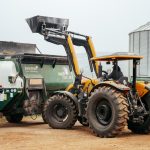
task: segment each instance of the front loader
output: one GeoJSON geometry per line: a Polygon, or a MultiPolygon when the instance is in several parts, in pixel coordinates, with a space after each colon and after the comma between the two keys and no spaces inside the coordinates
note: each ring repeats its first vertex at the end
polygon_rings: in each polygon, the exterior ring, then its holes
{"type": "MultiPolygon", "coordinates": [[[[27,19],[27,22],[31,29],[33,33],[38,33],[44,36],[44,39],[49,42],[59,45],[63,46],[66,52],[69,62],[70,69],[72,72],[72,67],[75,77],[75,82],[69,85],[65,90],[72,93],[77,97],[79,105],[78,103],[79,110],[78,119],[80,123],[84,125],[88,125],[87,120],[85,116],[85,108],[87,100],[88,95],[95,84],[96,85],[99,81],[96,79],[91,79],[81,74],[78,63],[77,58],[75,51],[74,46],[83,46],[87,54],[91,71],[92,73],[94,69],[94,71],[98,79],[98,69],[99,63],[97,62],[91,61],[91,57],[96,57],[96,53],[95,50],[91,37],[73,32],[67,31],[68,23],[69,22],[64,22],[67,24],[65,29],[58,29],[56,30],[55,28],[49,27],[50,21],[50,17],[36,16],[31,18],[27,19]]],[[[58,23],[56,23],[56,26],[58,26],[58,23]]],[[[53,18],[54,20],[58,18],[53,18]]]]}

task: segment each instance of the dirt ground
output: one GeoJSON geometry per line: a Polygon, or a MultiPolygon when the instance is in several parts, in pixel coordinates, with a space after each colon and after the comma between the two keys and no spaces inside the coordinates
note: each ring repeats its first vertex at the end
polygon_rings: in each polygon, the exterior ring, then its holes
{"type": "Polygon", "coordinates": [[[58,130],[49,128],[47,124],[42,124],[42,120],[39,116],[37,120],[33,120],[30,118],[25,118],[22,123],[17,125],[15,124],[7,123],[4,119],[0,125],[0,150],[55,150],[109,150],[150,150],[150,134],[148,135],[137,135],[132,133],[128,130],[126,129],[122,134],[115,138],[103,138],[95,137],[87,127],[83,127],[78,122],[73,129],[69,130],[58,130]]]}

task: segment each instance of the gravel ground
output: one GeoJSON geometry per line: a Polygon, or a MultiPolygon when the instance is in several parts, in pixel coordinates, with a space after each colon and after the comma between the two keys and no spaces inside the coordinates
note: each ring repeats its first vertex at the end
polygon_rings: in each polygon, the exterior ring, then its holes
{"type": "Polygon", "coordinates": [[[0,150],[131,150],[150,150],[150,134],[148,135],[137,135],[130,132],[129,130],[125,129],[123,133],[117,137],[115,138],[101,138],[94,136],[88,128],[82,126],[78,123],[70,130],[58,130],[49,128],[47,124],[42,124],[42,120],[39,116],[37,120],[33,120],[30,118],[24,118],[22,123],[17,125],[15,124],[7,123],[6,121],[2,120],[0,124],[0,150]]]}

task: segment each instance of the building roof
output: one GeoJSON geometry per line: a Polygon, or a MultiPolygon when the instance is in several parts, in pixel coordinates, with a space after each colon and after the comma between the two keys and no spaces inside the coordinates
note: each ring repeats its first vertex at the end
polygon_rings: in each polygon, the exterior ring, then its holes
{"type": "Polygon", "coordinates": [[[129,33],[131,33],[143,31],[149,31],[150,29],[150,22],[147,22],[147,23],[141,26],[135,30],[129,33]]]}

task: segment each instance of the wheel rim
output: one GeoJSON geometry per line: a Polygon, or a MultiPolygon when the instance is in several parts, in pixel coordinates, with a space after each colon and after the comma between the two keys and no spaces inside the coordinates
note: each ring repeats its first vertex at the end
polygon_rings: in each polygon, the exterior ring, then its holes
{"type": "Polygon", "coordinates": [[[68,111],[67,107],[61,104],[56,104],[55,106],[54,104],[53,110],[53,114],[52,114],[55,119],[60,122],[62,122],[66,120],[68,116],[68,111]]]}
{"type": "Polygon", "coordinates": [[[112,111],[110,103],[105,99],[101,100],[103,101],[98,102],[96,109],[96,113],[95,111],[97,119],[99,123],[103,125],[107,125],[111,122],[112,116],[112,111]]]}

